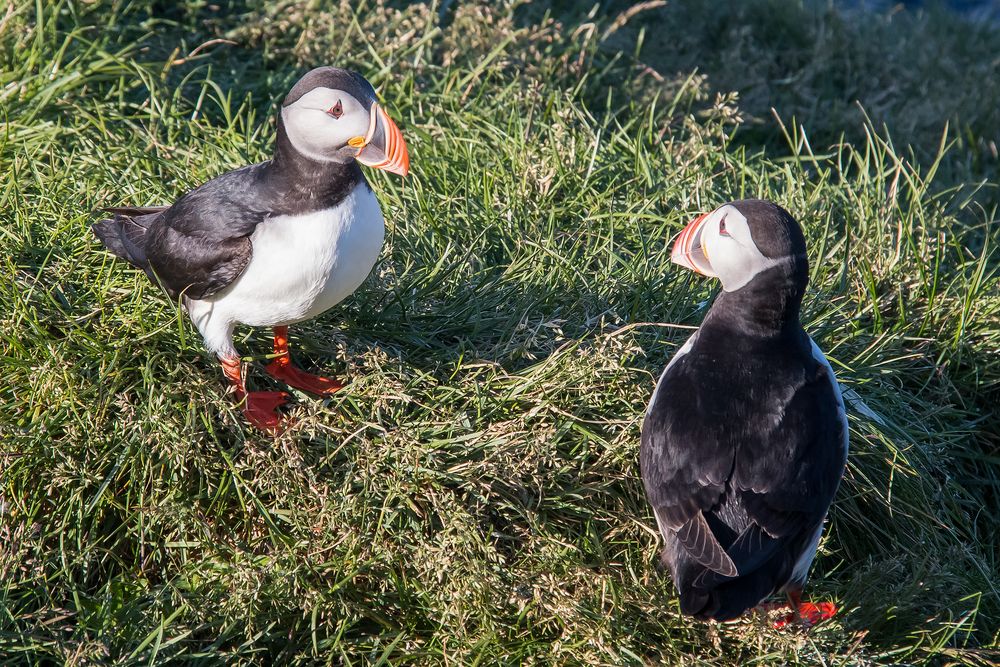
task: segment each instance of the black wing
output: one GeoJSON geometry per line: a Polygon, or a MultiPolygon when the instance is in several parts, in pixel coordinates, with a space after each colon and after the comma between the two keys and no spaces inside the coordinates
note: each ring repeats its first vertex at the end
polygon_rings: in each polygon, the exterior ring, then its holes
{"type": "Polygon", "coordinates": [[[104,209],[115,217],[95,223],[93,231],[110,251],[142,269],[174,298],[181,294],[197,299],[209,296],[227,287],[244,271],[253,253],[250,237],[257,225],[267,217],[267,208],[261,204],[260,172],[263,165],[253,165],[223,175],[187,193],[170,207],[121,207],[104,209]]]}
{"type": "Polygon", "coordinates": [[[703,513],[718,505],[725,491],[733,466],[735,450],[720,429],[708,430],[703,425],[720,421],[719,406],[704,389],[705,377],[697,377],[690,352],[672,364],[662,376],[642,427],[640,459],[641,472],[648,500],[652,506],[662,533],[670,530],[699,564],[728,576],[735,576],[737,572],[734,564],[708,526],[703,513]]]}
{"type": "Polygon", "coordinates": [[[834,497],[844,470],[846,454],[846,421],[838,388],[824,361],[813,360],[804,367],[800,382],[783,405],[781,417],[766,438],[748,438],[741,444],[732,480],[732,486],[740,503],[754,522],[773,538],[780,538],[811,530],[824,518],[834,497]]]}
{"type": "Polygon", "coordinates": [[[173,297],[182,293],[193,299],[205,298],[227,287],[243,272],[250,260],[252,252],[250,237],[257,225],[267,217],[267,209],[259,202],[258,181],[262,165],[253,165],[223,175],[184,195],[151,224],[145,237],[145,252],[150,268],[158,280],[173,297]]]}

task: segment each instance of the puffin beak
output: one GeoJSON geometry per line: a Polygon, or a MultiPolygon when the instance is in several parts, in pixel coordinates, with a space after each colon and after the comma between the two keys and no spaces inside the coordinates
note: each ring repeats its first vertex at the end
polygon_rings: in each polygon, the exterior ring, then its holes
{"type": "Polygon", "coordinates": [[[377,103],[373,103],[370,116],[370,127],[365,137],[353,137],[348,143],[359,150],[354,157],[364,165],[383,170],[403,176],[407,175],[409,168],[409,157],[405,141],[398,127],[377,103]]]}
{"type": "Polygon", "coordinates": [[[704,245],[704,227],[709,215],[707,213],[700,216],[686,226],[677,237],[674,243],[671,254],[671,261],[707,277],[718,277],[713,270],[704,245]]]}

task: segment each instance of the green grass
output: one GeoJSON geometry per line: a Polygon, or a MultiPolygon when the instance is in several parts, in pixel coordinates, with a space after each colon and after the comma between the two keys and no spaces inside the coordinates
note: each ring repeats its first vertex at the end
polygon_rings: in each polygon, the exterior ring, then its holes
{"type": "MultiPolygon", "coordinates": [[[[1000,140],[1000,34],[939,13],[860,17],[774,0],[653,5],[618,22],[625,4],[438,2],[299,3],[284,2],[14,2],[0,29],[0,500],[0,664],[312,663],[355,664],[990,664],[1000,658],[1000,269],[996,141],[1000,140]],[[759,617],[715,628],[681,618],[670,580],[654,571],[658,537],[638,479],[638,427],[656,375],[702,316],[716,286],[669,264],[669,238],[698,212],[747,195],[772,198],[794,212],[806,228],[812,271],[803,320],[850,392],[851,457],[811,579],[810,594],[839,602],[844,613],[808,634],[774,631],[759,617]],[[389,222],[386,250],[366,287],[327,315],[292,330],[306,367],[332,368],[352,383],[329,401],[297,395],[294,428],[276,440],[248,429],[226,397],[221,373],[181,314],[140,274],[102,251],[87,229],[99,205],[166,203],[209,177],[270,155],[274,106],[300,74],[319,63],[353,67],[370,77],[407,137],[415,172],[408,180],[371,173],[389,222]]],[[[240,349],[259,357],[268,350],[267,332],[241,332],[240,349]]],[[[268,385],[258,366],[250,382],[268,385]]]]}

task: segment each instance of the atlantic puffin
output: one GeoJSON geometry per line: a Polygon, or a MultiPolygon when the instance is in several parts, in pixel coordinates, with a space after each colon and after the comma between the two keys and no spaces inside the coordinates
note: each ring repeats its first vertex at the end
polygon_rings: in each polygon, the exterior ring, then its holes
{"type": "Polygon", "coordinates": [[[268,432],[282,429],[280,408],[289,399],[287,392],[247,391],[240,357],[233,344],[234,326],[273,327],[274,355],[265,371],[293,388],[325,396],[343,387],[339,381],[304,372],[292,364],[288,347],[288,326],[319,315],[353,293],[368,276],[380,253],[384,238],[384,218],[378,201],[358,163],[405,177],[410,161],[403,135],[378,102],[372,85],[358,73],[334,67],[320,67],[305,74],[290,90],[277,113],[276,144],[271,160],[225,173],[184,194],[170,206],[106,208],[114,217],[94,223],[92,230],[110,252],[141,269],[175,300],[180,300],[204,340],[205,347],[217,356],[249,423],[268,432]]]}
{"type": "Polygon", "coordinates": [[[840,388],[828,361],[800,324],[800,307],[809,277],[804,235],[798,223],[785,209],[763,199],[730,202],[688,223],[672,246],[671,261],[697,273],[719,279],[723,287],[700,326],[671,359],[656,385],[641,428],[640,466],[645,491],[664,541],[661,559],[672,575],[683,613],[701,620],[730,621],[777,593],[785,593],[792,611],[778,623],[779,627],[796,619],[809,626],[837,613],[834,603],[803,603],[802,591],[823,530],[824,522],[845,470],[848,447],[848,427],[840,388]]]}

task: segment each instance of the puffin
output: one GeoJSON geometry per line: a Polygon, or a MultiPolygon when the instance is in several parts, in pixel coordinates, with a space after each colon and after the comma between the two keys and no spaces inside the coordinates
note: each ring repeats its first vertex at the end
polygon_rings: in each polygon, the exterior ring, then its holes
{"type": "Polygon", "coordinates": [[[848,450],[848,428],[841,390],[828,361],[800,324],[800,309],[808,280],[806,245],[801,226],[786,210],[769,201],[750,199],[728,203],[688,223],[674,243],[670,261],[697,273],[720,281],[722,288],[701,324],[668,363],[656,385],[641,427],[640,466],[644,489],[664,542],[660,563],[669,570],[678,593],[681,612],[698,620],[732,621],[776,594],[785,594],[791,611],[775,624],[780,628],[796,621],[807,627],[832,617],[837,611],[833,602],[805,603],[801,595],[833,500],[845,470],[848,450]]]}
{"type": "Polygon", "coordinates": [[[112,217],[95,222],[91,229],[107,250],[142,270],[184,308],[203,339],[206,349],[217,357],[249,424],[268,432],[285,428],[281,407],[291,398],[285,391],[247,391],[242,360],[233,343],[234,326],[273,327],[273,354],[265,372],[286,385],[322,397],[343,388],[339,380],[305,372],[291,362],[288,327],[323,313],[353,293],[371,272],[384,244],[385,223],[380,205],[359,164],[406,177],[410,157],[401,131],[378,102],[373,86],[359,73],[330,66],[310,70],[293,85],[277,112],[275,148],[271,160],[229,171],[189,191],[169,206],[104,208],[112,217]]]}

